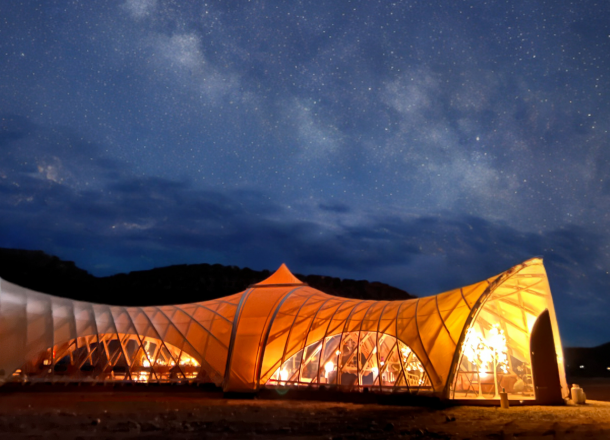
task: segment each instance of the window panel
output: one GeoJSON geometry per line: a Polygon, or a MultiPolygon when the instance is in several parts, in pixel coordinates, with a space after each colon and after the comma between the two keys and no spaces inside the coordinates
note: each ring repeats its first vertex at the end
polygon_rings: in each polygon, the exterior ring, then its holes
{"type": "Polygon", "coordinates": [[[327,337],[323,340],[312,343],[285,361],[281,367],[277,367],[266,384],[270,386],[325,385],[338,386],[344,388],[383,387],[393,389],[397,387],[402,390],[414,392],[431,389],[430,381],[421,362],[408,346],[390,335],[369,331],[349,332],[327,337]]]}

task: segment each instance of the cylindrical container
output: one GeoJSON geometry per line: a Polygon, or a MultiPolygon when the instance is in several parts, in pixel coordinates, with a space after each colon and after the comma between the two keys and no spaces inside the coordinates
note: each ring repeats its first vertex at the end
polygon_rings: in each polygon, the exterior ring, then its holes
{"type": "Polygon", "coordinates": [[[586,400],[586,397],[584,392],[582,388],[577,384],[573,384],[571,390],[571,395],[573,403],[578,404],[585,404],[586,400]]]}
{"type": "Polygon", "coordinates": [[[506,393],[504,388],[503,388],[501,393],[499,393],[500,395],[501,408],[506,409],[510,408],[509,407],[509,402],[507,393],[506,393]]]}

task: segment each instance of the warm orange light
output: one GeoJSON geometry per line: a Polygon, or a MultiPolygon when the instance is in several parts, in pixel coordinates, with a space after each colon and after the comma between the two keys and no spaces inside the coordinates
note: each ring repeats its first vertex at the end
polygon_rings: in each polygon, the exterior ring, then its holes
{"type": "Polygon", "coordinates": [[[288,371],[284,368],[283,367],[280,371],[280,380],[283,381],[287,381],[288,379],[288,371]]]}
{"type": "MultiPolygon", "coordinates": [[[[463,354],[467,360],[476,366],[480,378],[486,377],[488,371],[492,371],[494,376],[494,383],[495,395],[498,395],[498,385],[497,370],[499,367],[502,372],[507,373],[508,361],[506,339],[503,331],[498,323],[495,323],[489,331],[486,338],[472,326],[468,331],[463,346],[463,354]]],[[[482,388],[479,383],[479,397],[482,398],[482,388]]]]}

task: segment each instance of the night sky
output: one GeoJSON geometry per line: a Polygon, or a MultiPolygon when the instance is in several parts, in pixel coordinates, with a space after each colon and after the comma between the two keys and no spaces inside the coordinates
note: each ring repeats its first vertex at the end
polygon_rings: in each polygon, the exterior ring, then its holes
{"type": "Polygon", "coordinates": [[[534,256],[543,256],[549,276],[564,345],[596,345],[610,341],[610,4],[606,1],[521,0],[499,1],[279,1],[47,0],[43,1],[3,1],[0,5],[0,247],[39,249],[71,261],[97,276],[183,263],[213,263],[274,270],[284,261],[293,272],[382,281],[423,297],[488,278],[534,256]]]}

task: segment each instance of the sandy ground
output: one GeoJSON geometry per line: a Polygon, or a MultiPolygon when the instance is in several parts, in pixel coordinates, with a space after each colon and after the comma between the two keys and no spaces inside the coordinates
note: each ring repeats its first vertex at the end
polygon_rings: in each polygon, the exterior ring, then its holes
{"type": "Polygon", "coordinates": [[[278,439],[282,438],[301,439],[475,439],[610,439],[610,402],[592,401],[583,406],[539,407],[514,407],[504,410],[493,407],[456,407],[440,409],[383,405],[292,400],[241,399],[223,399],[220,394],[195,392],[168,393],[134,392],[16,392],[0,394],[0,438],[5,439],[213,439],[278,439]]]}
{"type": "Polygon", "coordinates": [[[570,386],[575,383],[579,384],[585,391],[588,399],[593,400],[610,401],[610,378],[568,378],[568,382],[570,386]]]}

